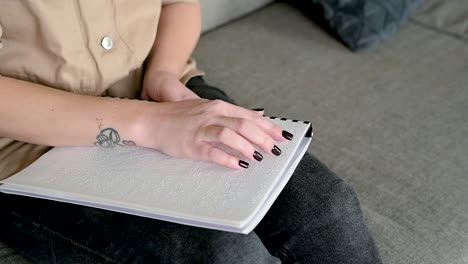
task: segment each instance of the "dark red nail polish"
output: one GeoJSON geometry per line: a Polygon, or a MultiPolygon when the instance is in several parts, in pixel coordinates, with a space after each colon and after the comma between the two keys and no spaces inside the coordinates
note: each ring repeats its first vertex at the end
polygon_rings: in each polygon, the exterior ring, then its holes
{"type": "Polygon", "coordinates": [[[281,153],[281,149],[277,146],[275,144],[272,150],[272,153],[277,156],[279,156],[281,153]]]}
{"type": "Polygon", "coordinates": [[[239,166],[244,168],[248,168],[249,167],[249,163],[246,162],[242,160],[239,161],[239,166]]]}
{"type": "Polygon", "coordinates": [[[282,133],[283,137],[289,140],[292,140],[293,138],[293,134],[290,133],[290,132],[283,130],[282,133]]]}
{"type": "Polygon", "coordinates": [[[253,155],[253,156],[255,160],[259,161],[263,160],[263,155],[257,151],[255,151],[253,155]]]}

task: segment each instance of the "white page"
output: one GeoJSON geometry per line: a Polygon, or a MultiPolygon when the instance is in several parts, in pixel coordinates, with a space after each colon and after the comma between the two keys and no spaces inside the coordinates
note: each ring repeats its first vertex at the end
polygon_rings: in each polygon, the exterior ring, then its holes
{"type": "Polygon", "coordinates": [[[272,121],[294,134],[293,140],[277,143],[283,153],[278,157],[263,153],[264,160],[260,162],[249,161],[250,167],[245,170],[235,170],[223,167],[207,162],[193,161],[173,158],[153,150],[136,147],[119,147],[112,149],[106,149],[94,147],[78,147],[54,148],[30,166],[19,173],[3,181],[0,191],[11,193],[63,201],[150,217],[180,223],[228,231],[247,233],[254,228],[252,221],[258,223],[279,194],[274,188],[283,188],[289,178],[287,171],[292,163],[293,169],[289,168],[290,175],[295,167],[293,154],[301,147],[297,159],[301,158],[311,139],[304,137],[309,127],[302,122],[282,121],[276,119],[272,121]]]}

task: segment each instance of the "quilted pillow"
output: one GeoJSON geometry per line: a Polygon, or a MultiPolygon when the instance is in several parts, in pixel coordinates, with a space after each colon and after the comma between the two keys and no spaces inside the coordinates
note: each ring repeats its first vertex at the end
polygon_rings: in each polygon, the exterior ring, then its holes
{"type": "Polygon", "coordinates": [[[406,20],[409,14],[422,0],[295,0],[295,2],[308,9],[313,10],[305,10],[311,12],[314,18],[332,34],[347,45],[352,51],[359,51],[368,49],[374,47],[390,36],[395,33],[406,20]]]}

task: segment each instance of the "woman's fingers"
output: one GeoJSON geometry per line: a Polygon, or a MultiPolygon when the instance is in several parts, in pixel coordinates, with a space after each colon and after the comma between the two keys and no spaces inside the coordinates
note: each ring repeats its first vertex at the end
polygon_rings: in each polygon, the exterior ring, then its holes
{"type": "Polygon", "coordinates": [[[221,143],[239,152],[249,159],[252,160],[261,161],[263,158],[262,154],[258,152],[254,146],[246,139],[227,127],[219,126],[209,126],[205,128],[204,135],[202,140],[205,141],[221,143]]]}
{"type": "Polygon", "coordinates": [[[200,153],[200,159],[213,162],[222,166],[223,166],[235,169],[241,169],[249,167],[249,163],[229,154],[206,142],[202,142],[199,147],[200,153]]]}
{"type": "Polygon", "coordinates": [[[257,126],[255,122],[247,119],[227,117],[225,117],[218,120],[216,125],[217,125],[229,128],[236,133],[240,135],[249,141],[258,146],[262,148],[265,152],[273,154],[277,156],[281,154],[281,150],[276,146],[276,143],[272,136],[267,133],[257,126]]]}
{"type": "Polygon", "coordinates": [[[161,134],[156,138],[145,135],[152,140],[150,147],[156,148],[170,155],[185,158],[210,161],[220,165],[235,169],[248,168],[250,160],[262,161],[263,157],[258,150],[262,149],[267,153],[271,153],[277,156],[281,154],[281,150],[276,145],[276,140],[286,140],[282,129],[263,116],[263,111],[250,110],[218,100],[211,101],[202,99],[168,103],[160,103],[154,114],[158,121],[156,126],[150,126],[161,134]],[[221,143],[246,157],[241,159],[222,150],[212,143],[221,143]]]}
{"type": "Polygon", "coordinates": [[[252,120],[262,116],[262,112],[248,109],[222,101],[223,100],[212,100],[211,104],[214,110],[218,113],[220,113],[225,116],[241,118],[252,120]]]}
{"type": "Polygon", "coordinates": [[[215,100],[211,102],[213,103],[215,109],[226,116],[240,118],[249,120],[253,121],[268,134],[275,140],[284,141],[293,139],[291,134],[269,120],[263,117],[264,111],[257,111],[248,109],[238,106],[219,100],[215,100]]]}
{"type": "Polygon", "coordinates": [[[279,126],[275,124],[266,118],[262,116],[254,120],[256,124],[260,127],[267,133],[272,136],[275,140],[284,141],[293,139],[293,135],[287,131],[284,130],[279,126]]]}

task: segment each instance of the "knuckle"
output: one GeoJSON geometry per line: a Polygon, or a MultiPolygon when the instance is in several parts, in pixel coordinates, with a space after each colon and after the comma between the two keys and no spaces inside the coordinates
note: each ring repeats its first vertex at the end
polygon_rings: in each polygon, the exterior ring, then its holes
{"type": "Polygon", "coordinates": [[[256,148],[251,144],[247,142],[244,143],[246,144],[242,144],[242,148],[245,155],[248,156],[252,155],[256,150],[256,148]]]}
{"type": "Polygon", "coordinates": [[[244,119],[240,119],[237,121],[237,125],[236,125],[238,130],[241,131],[247,131],[250,126],[250,124],[248,120],[244,119]]]}
{"type": "Polygon", "coordinates": [[[233,163],[232,160],[233,158],[230,156],[226,154],[227,155],[223,155],[223,156],[220,160],[223,164],[229,166],[233,163]]]}
{"type": "Polygon", "coordinates": [[[213,122],[215,118],[214,117],[209,111],[203,111],[201,114],[191,120],[192,122],[196,124],[198,123],[199,129],[203,129],[209,127],[213,122]]]}
{"type": "Polygon", "coordinates": [[[220,164],[225,165],[229,164],[230,156],[225,153],[221,151],[216,151],[214,155],[211,158],[211,160],[215,162],[220,164]]]}
{"type": "Polygon", "coordinates": [[[213,100],[206,103],[204,108],[201,112],[201,115],[206,119],[211,120],[221,115],[226,115],[227,109],[225,105],[227,104],[223,101],[216,99],[217,100],[213,100]]]}
{"type": "Polygon", "coordinates": [[[227,154],[222,157],[221,162],[226,166],[227,166],[231,167],[233,163],[234,165],[235,163],[235,158],[227,154]]]}
{"type": "Polygon", "coordinates": [[[222,141],[224,140],[228,140],[231,135],[231,132],[229,128],[224,127],[220,129],[219,129],[217,133],[217,138],[222,141]]]}
{"type": "Polygon", "coordinates": [[[208,159],[211,160],[216,160],[217,156],[218,156],[217,153],[217,149],[214,147],[213,147],[209,149],[207,155],[208,159]]]}
{"type": "Polygon", "coordinates": [[[221,107],[220,108],[220,103],[215,100],[208,100],[202,99],[206,101],[205,103],[204,101],[200,112],[201,115],[208,116],[220,111],[221,107]]]}
{"type": "Polygon", "coordinates": [[[213,100],[209,103],[213,109],[215,109],[220,110],[225,108],[226,104],[227,103],[219,99],[214,99],[216,100],[213,100]]]}
{"type": "Polygon", "coordinates": [[[259,113],[254,112],[252,114],[251,112],[251,117],[252,121],[256,122],[261,120],[262,118],[263,120],[263,116],[258,114],[259,113]]]}
{"type": "Polygon", "coordinates": [[[281,133],[283,130],[283,128],[275,124],[272,125],[272,130],[275,131],[276,131],[281,133]]]}
{"type": "Polygon", "coordinates": [[[228,161],[227,162],[228,166],[232,168],[235,168],[239,166],[239,160],[233,157],[229,157],[228,161]]]}
{"type": "Polygon", "coordinates": [[[269,136],[265,136],[261,138],[261,140],[260,144],[265,147],[267,148],[271,148],[271,147],[276,144],[275,143],[273,139],[272,140],[269,136]]]}

